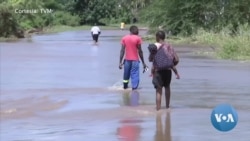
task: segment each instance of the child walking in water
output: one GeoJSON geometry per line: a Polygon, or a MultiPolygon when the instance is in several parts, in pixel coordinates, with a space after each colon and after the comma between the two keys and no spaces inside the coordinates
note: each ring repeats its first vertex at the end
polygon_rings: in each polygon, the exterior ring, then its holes
{"type": "MultiPolygon", "coordinates": [[[[157,42],[153,44],[150,44],[148,47],[149,53],[150,51],[149,60],[151,62],[153,62],[154,58],[155,55],[157,51],[162,44],[161,44],[157,42]]],[[[175,65],[171,68],[175,74],[176,78],[176,79],[180,79],[180,76],[177,70],[176,66],[178,62],[177,63],[177,59],[176,61],[174,56],[173,64],[175,65]]],[[[153,65],[152,66],[151,71],[151,75],[149,76],[153,77],[154,72],[155,74],[155,69],[153,65]]]]}

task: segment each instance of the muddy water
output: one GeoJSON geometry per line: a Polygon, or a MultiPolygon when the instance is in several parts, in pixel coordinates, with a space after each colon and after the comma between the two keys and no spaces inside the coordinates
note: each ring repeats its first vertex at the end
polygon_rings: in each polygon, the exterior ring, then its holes
{"type": "MultiPolygon", "coordinates": [[[[250,127],[250,95],[250,63],[218,60],[206,57],[193,54],[201,48],[184,46],[176,47],[182,61],[178,67],[181,76],[181,80],[176,80],[173,75],[172,84],[171,111],[164,109],[164,100],[161,112],[155,112],[155,97],[149,72],[145,74],[141,73],[141,80],[140,89],[134,92],[121,90],[122,71],[118,69],[118,60],[120,47],[119,38],[127,33],[127,31],[103,31],[98,47],[92,44],[88,31],[80,31],[76,32],[67,32],[55,34],[34,36],[31,40],[24,40],[8,43],[0,43],[1,64],[0,69],[1,91],[0,100],[1,104],[0,141],[101,141],[213,141],[221,140],[234,141],[248,141],[250,137],[249,131],[250,127]],[[210,115],[213,107],[221,103],[229,103],[235,107],[239,115],[239,122],[235,129],[227,133],[222,133],[213,128],[210,122],[210,115]]],[[[149,55],[145,43],[143,47],[145,58],[149,55]]]]}

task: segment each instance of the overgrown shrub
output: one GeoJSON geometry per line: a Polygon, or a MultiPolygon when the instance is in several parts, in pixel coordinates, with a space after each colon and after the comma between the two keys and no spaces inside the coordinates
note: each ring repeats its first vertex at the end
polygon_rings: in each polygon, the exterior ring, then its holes
{"type": "Polygon", "coordinates": [[[80,21],[80,17],[75,15],[70,14],[69,12],[57,11],[54,13],[53,14],[52,21],[52,25],[62,25],[75,26],[79,25],[80,21]]]}
{"type": "Polygon", "coordinates": [[[239,0],[235,1],[221,0],[212,0],[208,1],[194,0],[185,1],[181,0],[154,0],[153,3],[141,11],[141,15],[145,22],[149,24],[151,28],[155,28],[159,26],[163,27],[164,30],[169,31],[174,35],[189,36],[196,33],[198,29],[202,28],[208,31],[220,32],[224,28],[231,24],[230,33],[232,34],[236,33],[239,28],[238,27],[246,23],[250,23],[250,0],[239,0]]]}
{"type": "Polygon", "coordinates": [[[8,37],[12,35],[16,36],[20,36],[21,35],[17,35],[25,30],[36,28],[37,28],[41,29],[48,26],[64,25],[71,26],[75,26],[79,25],[80,21],[80,17],[78,15],[74,15],[68,11],[65,11],[65,9],[69,9],[71,8],[65,6],[72,6],[72,2],[68,2],[65,0],[48,0],[44,1],[34,0],[23,0],[13,1],[5,0],[1,0],[0,3],[0,37],[8,37]],[[42,13],[24,13],[20,14],[14,13],[15,9],[39,9],[41,8],[50,8],[55,12],[46,14],[42,13]]]}
{"type": "Polygon", "coordinates": [[[12,14],[13,7],[7,3],[5,2],[1,3],[0,4],[0,37],[8,37],[17,32],[19,28],[17,21],[13,13],[12,14]]]}
{"type": "Polygon", "coordinates": [[[192,38],[200,43],[213,46],[216,50],[217,55],[222,58],[227,59],[250,59],[250,27],[248,24],[244,24],[246,25],[239,26],[238,32],[234,35],[230,34],[230,29],[227,29],[230,27],[224,28],[220,31],[222,32],[217,33],[213,32],[212,31],[208,32],[204,30],[199,30],[196,34],[192,36],[192,38]]]}

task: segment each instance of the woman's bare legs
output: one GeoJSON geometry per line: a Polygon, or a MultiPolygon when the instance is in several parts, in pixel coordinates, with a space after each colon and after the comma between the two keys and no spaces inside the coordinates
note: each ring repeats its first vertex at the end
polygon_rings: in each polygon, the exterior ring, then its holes
{"type": "Polygon", "coordinates": [[[161,104],[162,90],[162,86],[161,88],[157,88],[156,91],[156,109],[157,111],[161,109],[161,104]]]}
{"type": "Polygon", "coordinates": [[[166,103],[166,107],[168,110],[170,103],[170,95],[171,97],[170,84],[169,86],[165,87],[165,97],[166,103]]]}

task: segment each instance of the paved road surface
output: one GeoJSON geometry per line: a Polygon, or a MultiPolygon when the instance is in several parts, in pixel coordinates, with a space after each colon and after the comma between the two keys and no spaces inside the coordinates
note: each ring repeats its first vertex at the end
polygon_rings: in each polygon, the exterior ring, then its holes
{"type": "MultiPolygon", "coordinates": [[[[160,112],[155,112],[155,96],[149,73],[141,75],[141,84],[137,94],[120,90],[122,79],[122,71],[118,69],[118,60],[120,48],[119,38],[129,32],[115,30],[117,31],[103,31],[98,46],[93,46],[88,31],[67,32],[55,34],[34,36],[31,41],[25,40],[9,43],[0,43],[1,66],[0,70],[1,76],[1,93],[0,97],[1,107],[0,141],[7,141],[112,141],[216,141],[220,140],[231,141],[248,141],[250,137],[250,102],[250,64],[230,61],[218,60],[193,54],[200,48],[183,46],[175,48],[180,56],[181,61],[178,67],[181,76],[181,80],[172,79],[171,112],[163,108],[160,112]],[[213,128],[210,122],[210,115],[214,107],[221,103],[230,103],[238,110],[239,122],[235,129],[227,133],[220,132],[213,128]],[[130,106],[130,102],[134,104],[139,106],[130,106]]],[[[143,46],[146,61],[148,54],[146,42],[143,46]]]]}

